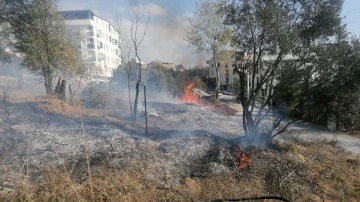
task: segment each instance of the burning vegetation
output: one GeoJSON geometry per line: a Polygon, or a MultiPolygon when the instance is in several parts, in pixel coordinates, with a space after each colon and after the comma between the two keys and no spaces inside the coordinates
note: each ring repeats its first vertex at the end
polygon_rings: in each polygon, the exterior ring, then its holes
{"type": "Polygon", "coordinates": [[[243,154],[242,153],[240,157],[240,161],[239,165],[240,164],[239,168],[241,169],[245,169],[248,168],[251,162],[251,161],[248,156],[244,153],[243,154]]]}
{"type": "Polygon", "coordinates": [[[194,89],[195,83],[193,82],[191,82],[185,87],[182,100],[186,103],[197,103],[197,102],[199,98],[200,97],[193,92],[193,87],[194,89]]]}

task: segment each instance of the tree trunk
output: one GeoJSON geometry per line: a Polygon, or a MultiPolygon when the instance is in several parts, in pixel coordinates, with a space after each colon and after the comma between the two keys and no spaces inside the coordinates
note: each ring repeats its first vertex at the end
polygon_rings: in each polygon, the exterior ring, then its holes
{"type": "Polygon", "coordinates": [[[61,84],[60,91],[59,96],[60,94],[60,100],[66,101],[66,80],[63,80],[61,84]]]}
{"type": "Polygon", "coordinates": [[[130,107],[130,111],[131,117],[133,114],[133,112],[131,98],[131,91],[129,77],[128,79],[128,99],[130,107]]]}
{"type": "Polygon", "coordinates": [[[139,87],[140,83],[139,80],[136,84],[136,91],[134,105],[133,118],[136,122],[137,118],[137,109],[138,103],[139,91],[139,87]]]}
{"type": "Polygon", "coordinates": [[[53,84],[53,80],[52,76],[48,75],[49,76],[45,76],[45,83],[44,83],[46,91],[46,95],[48,96],[52,96],[54,94],[54,90],[52,86],[53,84]]]}
{"type": "Polygon", "coordinates": [[[339,131],[340,129],[340,117],[338,112],[337,112],[335,117],[336,121],[336,131],[339,131]]]}
{"type": "Polygon", "coordinates": [[[218,103],[219,102],[219,98],[220,82],[220,65],[217,64],[216,55],[216,51],[214,50],[213,52],[214,64],[216,72],[216,85],[214,95],[214,104],[218,103]]]}
{"type": "Polygon", "coordinates": [[[70,83],[69,86],[69,101],[67,101],[71,104],[72,104],[72,100],[73,96],[72,87],[70,83]]]}
{"type": "Polygon", "coordinates": [[[217,103],[219,102],[219,98],[220,84],[220,73],[219,68],[221,67],[217,67],[216,70],[216,74],[217,74],[216,78],[216,82],[215,97],[215,102],[217,103]]]}
{"type": "Polygon", "coordinates": [[[137,112],[138,102],[139,92],[139,88],[141,81],[141,62],[139,65],[139,76],[138,80],[136,84],[136,91],[134,105],[133,116],[133,118],[136,122],[137,118],[137,112]]]}

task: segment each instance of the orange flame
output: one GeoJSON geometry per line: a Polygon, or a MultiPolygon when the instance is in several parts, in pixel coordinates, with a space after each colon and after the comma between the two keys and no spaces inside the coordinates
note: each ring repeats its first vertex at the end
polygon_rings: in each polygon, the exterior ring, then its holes
{"type": "Polygon", "coordinates": [[[247,156],[243,153],[240,158],[240,169],[244,169],[248,167],[251,161],[250,160],[247,156]]]}
{"type": "Polygon", "coordinates": [[[192,82],[188,84],[184,90],[183,101],[187,103],[196,103],[198,99],[198,96],[193,93],[192,90],[195,85],[195,84],[196,83],[192,82]]]}

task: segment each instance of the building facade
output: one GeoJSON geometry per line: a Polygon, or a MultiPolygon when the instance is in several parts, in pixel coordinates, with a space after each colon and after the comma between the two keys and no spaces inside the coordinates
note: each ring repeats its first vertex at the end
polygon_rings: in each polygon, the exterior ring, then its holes
{"type": "MultiPolygon", "coordinates": [[[[234,95],[240,92],[239,86],[240,78],[237,72],[234,70],[237,64],[235,56],[235,52],[231,51],[227,51],[222,53],[218,56],[217,65],[220,71],[220,90],[232,90],[234,95]]],[[[245,92],[251,92],[251,89],[256,88],[260,84],[260,80],[265,73],[266,68],[266,64],[274,60],[274,58],[268,56],[264,56],[261,62],[260,68],[256,70],[255,74],[254,76],[252,71],[245,71],[246,74],[245,79],[246,87],[245,92]]],[[[216,87],[216,69],[213,57],[207,62],[209,69],[209,76],[208,86],[211,90],[216,87]]],[[[261,90],[259,95],[264,96],[268,94],[267,90],[265,84],[261,86],[261,90]]],[[[252,58],[247,58],[246,61],[250,62],[252,58]]],[[[286,57],[285,60],[291,59],[291,57],[286,57]]],[[[272,84],[275,85],[276,81],[272,84]]]]}
{"type": "Polygon", "coordinates": [[[69,33],[69,38],[75,46],[79,48],[81,54],[80,56],[83,63],[85,65],[86,75],[90,80],[107,81],[109,77],[113,77],[113,71],[121,64],[120,53],[120,44],[121,42],[119,33],[114,28],[109,21],[103,19],[89,10],[75,10],[73,11],[62,11],[60,12],[64,19],[69,33]]]}
{"type": "Polygon", "coordinates": [[[234,71],[234,69],[236,62],[234,55],[232,51],[227,51],[223,53],[221,53],[221,54],[217,60],[217,64],[214,63],[214,58],[211,58],[211,59],[207,61],[209,74],[208,75],[209,80],[208,81],[208,85],[210,89],[212,89],[216,87],[216,66],[218,66],[220,71],[220,89],[223,90],[227,90],[234,89],[239,79],[239,75],[234,71]]]}

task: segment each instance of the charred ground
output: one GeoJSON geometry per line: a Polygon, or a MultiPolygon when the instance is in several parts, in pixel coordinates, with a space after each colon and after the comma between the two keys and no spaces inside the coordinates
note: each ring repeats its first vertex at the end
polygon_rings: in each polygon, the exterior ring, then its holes
{"type": "Polygon", "coordinates": [[[97,201],[176,201],[213,200],[219,198],[232,198],[267,195],[281,196],[296,201],[319,201],[323,199],[327,201],[358,201],[360,196],[359,181],[360,174],[358,158],[343,151],[335,141],[322,140],[309,142],[292,136],[293,143],[273,143],[272,148],[245,147],[233,140],[241,134],[239,117],[225,113],[223,108],[212,109],[202,105],[150,101],[149,106],[149,135],[145,136],[145,127],[141,118],[136,122],[130,121],[121,111],[82,108],[82,117],[79,112],[79,106],[72,106],[58,100],[39,97],[33,97],[26,102],[11,98],[6,109],[8,113],[1,112],[0,158],[1,162],[1,190],[0,200],[5,201],[47,201],[51,200],[68,201],[83,201],[91,200],[90,190],[94,190],[93,198],[97,201]],[[247,156],[246,166],[242,167],[241,155],[247,156]],[[88,175],[87,161],[90,160],[91,184],[88,175]],[[85,157],[85,148],[89,153],[89,159],[85,157]]]}

